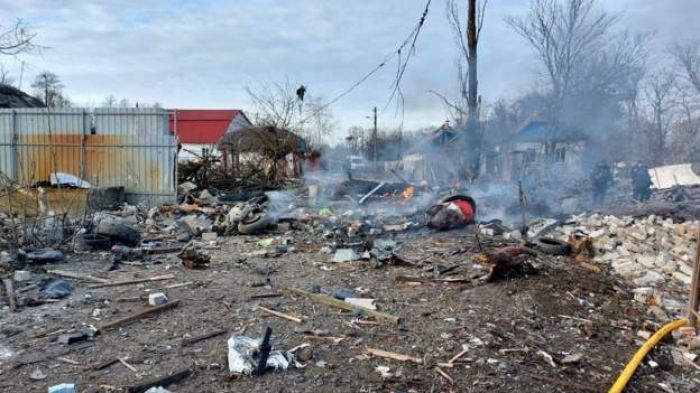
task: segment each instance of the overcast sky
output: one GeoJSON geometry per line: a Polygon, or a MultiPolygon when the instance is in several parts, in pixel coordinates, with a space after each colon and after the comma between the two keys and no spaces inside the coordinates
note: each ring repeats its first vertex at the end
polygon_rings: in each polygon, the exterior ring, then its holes
{"type": "MultiPolygon", "coordinates": [[[[351,85],[397,47],[416,23],[425,5],[425,0],[272,0],[146,1],[0,0],[0,24],[4,26],[21,17],[38,33],[37,42],[49,48],[40,53],[21,57],[26,63],[22,87],[25,91],[36,73],[45,70],[57,73],[64,82],[67,95],[79,105],[98,105],[109,95],[140,102],[158,102],[168,108],[238,108],[253,110],[244,87],[287,80],[307,84],[310,95],[330,99],[351,85]]],[[[407,129],[441,124],[448,117],[439,100],[426,92],[432,88],[447,95],[455,94],[456,47],[445,16],[445,0],[433,0],[425,26],[417,42],[417,50],[404,77],[405,115],[402,119],[392,108],[380,113],[379,127],[393,127],[403,123],[407,129]]],[[[530,48],[505,22],[506,16],[523,16],[527,10],[527,0],[490,0],[479,48],[480,92],[486,101],[512,97],[538,85],[538,63],[530,48]]],[[[652,48],[663,49],[674,39],[698,38],[696,19],[700,12],[700,0],[599,0],[599,6],[606,11],[622,13],[620,26],[633,31],[653,32],[652,48]]],[[[367,116],[375,105],[383,109],[390,93],[396,65],[392,63],[332,107],[341,135],[352,125],[370,126],[367,116]]],[[[0,59],[15,77],[19,76],[19,61],[11,58],[0,59]]]]}

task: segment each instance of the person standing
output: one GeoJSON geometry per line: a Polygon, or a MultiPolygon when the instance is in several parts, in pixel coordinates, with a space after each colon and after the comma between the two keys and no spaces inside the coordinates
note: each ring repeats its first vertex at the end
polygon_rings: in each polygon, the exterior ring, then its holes
{"type": "Polygon", "coordinates": [[[609,166],[604,162],[600,161],[595,166],[591,175],[591,179],[593,187],[593,206],[596,207],[600,206],[603,202],[607,193],[608,188],[612,183],[612,175],[609,166]]]}
{"type": "Polygon", "coordinates": [[[631,176],[633,191],[633,199],[642,202],[647,201],[651,195],[651,191],[650,187],[652,183],[649,173],[648,167],[641,162],[637,162],[631,169],[631,176]]]}

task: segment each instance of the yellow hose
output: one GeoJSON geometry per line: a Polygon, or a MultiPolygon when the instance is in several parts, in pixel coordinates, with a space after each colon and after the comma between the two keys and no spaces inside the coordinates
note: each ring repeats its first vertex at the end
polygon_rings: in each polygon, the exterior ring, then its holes
{"type": "Polygon", "coordinates": [[[622,393],[626,385],[633,375],[639,365],[643,360],[649,351],[654,348],[663,337],[674,330],[687,325],[689,321],[686,319],[681,319],[668,323],[656,332],[639,348],[618,378],[608,393],[622,393]]]}

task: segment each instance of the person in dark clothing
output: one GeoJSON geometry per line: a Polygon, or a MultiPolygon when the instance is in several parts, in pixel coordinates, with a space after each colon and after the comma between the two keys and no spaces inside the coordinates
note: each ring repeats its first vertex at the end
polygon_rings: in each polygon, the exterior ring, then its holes
{"type": "Polygon", "coordinates": [[[593,192],[593,206],[596,207],[600,206],[604,200],[608,189],[612,182],[612,176],[609,166],[604,162],[602,161],[597,163],[591,175],[591,179],[594,191],[593,192]]]}
{"type": "Polygon", "coordinates": [[[648,169],[642,162],[637,162],[631,169],[630,173],[633,189],[633,199],[642,202],[647,201],[651,195],[651,191],[650,187],[652,184],[648,169]]]}

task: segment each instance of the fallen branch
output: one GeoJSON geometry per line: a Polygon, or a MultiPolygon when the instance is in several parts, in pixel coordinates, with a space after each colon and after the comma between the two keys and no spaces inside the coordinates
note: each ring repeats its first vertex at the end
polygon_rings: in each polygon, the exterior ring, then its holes
{"type": "Polygon", "coordinates": [[[158,377],[148,380],[126,387],[126,393],[142,393],[153,387],[159,386],[166,387],[183,379],[187,377],[192,373],[192,369],[189,367],[161,377],[158,377]]]}
{"type": "Polygon", "coordinates": [[[110,282],[87,286],[91,289],[109,287],[128,285],[149,282],[160,281],[172,279],[176,276],[170,274],[166,275],[151,277],[149,278],[120,281],[110,282]]]}
{"type": "Polygon", "coordinates": [[[17,308],[15,295],[14,290],[13,281],[9,278],[4,278],[3,282],[8,300],[9,305],[11,312],[15,312],[17,308]]]}
{"type": "Polygon", "coordinates": [[[399,361],[405,361],[412,362],[419,365],[423,363],[423,359],[406,355],[401,354],[368,347],[366,350],[369,354],[380,357],[387,358],[399,361]]]}
{"type": "Polygon", "coordinates": [[[87,281],[90,281],[103,284],[111,282],[107,279],[100,278],[89,275],[76,272],[65,271],[61,270],[48,270],[47,273],[57,275],[63,277],[70,278],[87,281]]]}
{"type": "Polygon", "coordinates": [[[400,322],[400,318],[392,315],[380,312],[355,305],[339,300],[323,295],[315,294],[293,288],[288,288],[287,291],[306,298],[315,302],[324,304],[347,310],[361,313],[365,315],[373,317],[384,322],[387,322],[391,324],[396,325],[400,322]]]}
{"type": "Polygon", "coordinates": [[[146,309],[125,317],[107,323],[101,326],[99,330],[104,331],[114,328],[131,321],[139,319],[156,314],[160,312],[168,309],[173,308],[178,306],[181,300],[175,300],[168,303],[163,304],[158,306],[147,308],[146,309]]]}
{"type": "Polygon", "coordinates": [[[261,306],[257,306],[257,310],[258,309],[266,313],[286,319],[297,323],[301,323],[304,321],[300,318],[296,317],[283,313],[273,310],[261,306]]]}

